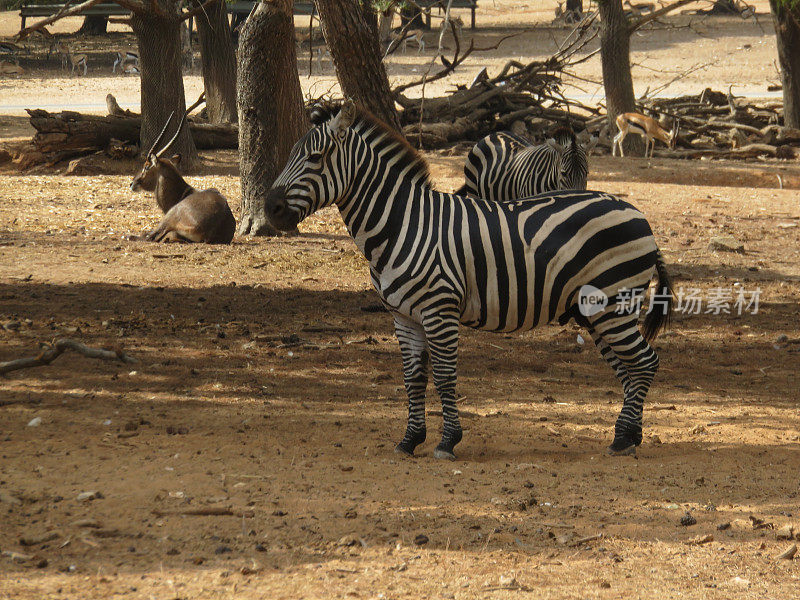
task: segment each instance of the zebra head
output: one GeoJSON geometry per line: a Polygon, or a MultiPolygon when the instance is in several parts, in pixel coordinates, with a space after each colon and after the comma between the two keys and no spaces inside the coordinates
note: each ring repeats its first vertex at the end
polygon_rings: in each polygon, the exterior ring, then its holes
{"type": "Polygon", "coordinates": [[[346,146],[352,133],[349,129],[358,114],[353,102],[347,101],[341,107],[337,115],[314,127],[295,144],[285,168],[275,181],[265,200],[266,214],[273,226],[282,231],[291,231],[304,219],[318,210],[336,203],[345,195],[351,183],[345,175],[349,171],[344,163],[347,158],[346,146]]]}

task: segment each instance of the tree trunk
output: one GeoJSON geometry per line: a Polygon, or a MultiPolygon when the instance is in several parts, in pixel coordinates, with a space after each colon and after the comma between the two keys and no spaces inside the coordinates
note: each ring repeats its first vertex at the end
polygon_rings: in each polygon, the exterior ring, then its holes
{"type": "MultiPolygon", "coordinates": [[[[205,11],[199,13],[196,18],[198,31],[207,112],[209,121],[213,123],[236,122],[237,118],[236,97],[236,57],[224,0],[220,0],[205,7],[205,11]]],[[[201,4],[200,0],[193,0],[193,6],[201,4]]]]}
{"type": "Polygon", "coordinates": [[[784,123],[785,127],[800,128],[800,5],[796,1],[791,8],[789,0],[770,0],[770,5],[777,38],[777,47],[782,79],[784,110],[784,123]]]}
{"type": "Polygon", "coordinates": [[[239,114],[239,137],[242,202],[242,212],[238,233],[242,235],[274,235],[278,232],[270,225],[264,210],[265,196],[275,179],[283,169],[294,144],[309,127],[300,86],[294,37],[294,26],[291,0],[277,0],[271,3],[261,2],[241,28],[238,63],[237,102],[239,114]]]}
{"type": "MultiPolygon", "coordinates": [[[[174,110],[175,114],[174,123],[166,135],[171,136],[186,108],[181,66],[182,62],[180,31],[176,4],[170,0],[160,0],[160,6],[166,17],[135,12],[131,16],[131,26],[136,36],[139,50],[139,65],[141,76],[141,110],[142,114],[141,141],[141,151],[146,153],[174,110]]],[[[197,152],[188,128],[184,128],[181,134],[171,148],[171,152],[182,154],[182,163],[187,170],[196,161],[197,152]]]]}
{"type": "MultiPolygon", "coordinates": [[[[636,108],[630,63],[630,33],[627,20],[624,14],[621,0],[599,0],[598,5],[601,18],[601,27],[600,31],[602,72],[608,118],[611,136],[615,135],[617,130],[615,120],[618,115],[625,112],[635,112],[636,108]]],[[[639,136],[627,136],[623,149],[633,154],[643,154],[644,146],[639,136]]]]}
{"type": "Polygon", "coordinates": [[[377,117],[399,132],[401,128],[393,97],[383,63],[376,29],[371,27],[366,21],[356,0],[315,0],[322,24],[323,33],[335,65],[338,79],[344,95],[371,112],[377,117]]]}
{"type": "Polygon", "coordinates": [[[97,15],[92,16],[85,16],[83,24],[77,33],[84,35],[89,35],[93,36],[98,35],[105,35],[107,32],[108,17],[97,15]]]}

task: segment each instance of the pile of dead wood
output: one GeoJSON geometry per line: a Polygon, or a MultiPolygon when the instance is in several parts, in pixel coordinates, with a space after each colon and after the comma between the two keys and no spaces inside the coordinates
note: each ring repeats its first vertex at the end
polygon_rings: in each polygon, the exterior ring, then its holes
{"type": "MultiPolygon", "coordinates": [[[[36,131],[30,146],[22,150],[16,161],[20,169],[24,170],[41,165],[49,167],[62,161],[97,153],[104,153],[113,158],[135,157],[138,151],[141,122],[141,116],[127,111],[116,111],[106,116],[88,115],[70,111],[53,113],[40,109],[27,109],[31,124],[36,131]]],[[[238,145],[238,127],[230,124],[219,125],[193,121],[187,121],[198,149],[235,149],[238,145]]]]}
{"type": "Polygon", "coordinates": [[[659,98],[642,101],[643,112],[660,120],[668,129],[674,119],[679,119],[680,126],[676,151],[661,151],[665,155],[681,158],[717,157],[722,158],[744,158],[767,157],[791,159],[800,156],[800,129],[784,128],[782,102],[778,100],[748,102],[733,95],[729,89],[728,93],[706,89],[699,94],[670,98],[659,98]]]}

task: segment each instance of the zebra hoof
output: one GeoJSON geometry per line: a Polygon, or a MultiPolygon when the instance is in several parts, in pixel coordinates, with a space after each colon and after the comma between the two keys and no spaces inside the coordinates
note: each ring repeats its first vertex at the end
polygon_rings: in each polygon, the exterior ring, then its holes
{"type": "Polygon", "coordinates": [[[454,461],[456,458],[455,454],[450,450],[444,449],[437,447],[434,451],[433,456],[437,459],[444,459],[454,461]]]}
{"type": "Polygon", "coordinates": [[[618,448],[615,443],[608,447],[608,454],[612,456],[636,456],[636,445],[632,444],[625,447],[618,448]]]}
{"type": "Polygon", "coordinates": [[[413,450],[406,449],[401,443],[395,446],[394,452],[403,456],[414,458],[413,450]]]}

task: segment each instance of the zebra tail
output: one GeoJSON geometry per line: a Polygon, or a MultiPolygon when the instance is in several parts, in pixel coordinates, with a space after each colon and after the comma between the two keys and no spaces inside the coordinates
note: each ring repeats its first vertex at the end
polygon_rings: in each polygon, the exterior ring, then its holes
{"type": "Polygon", "coordinates": [[[646,341],[650,342],[655,339],[658,333],[669,325],[671,318],[674,301],[674,294],[671,279],[668,273],[662,256],[659,251],[656,261],[657,282],[656,293],[662,296],[666,296],[666,302],[660,302],[655,305],[651,301],[651,307],[649,311],[645,316],[642,333],[646,341]]]}

